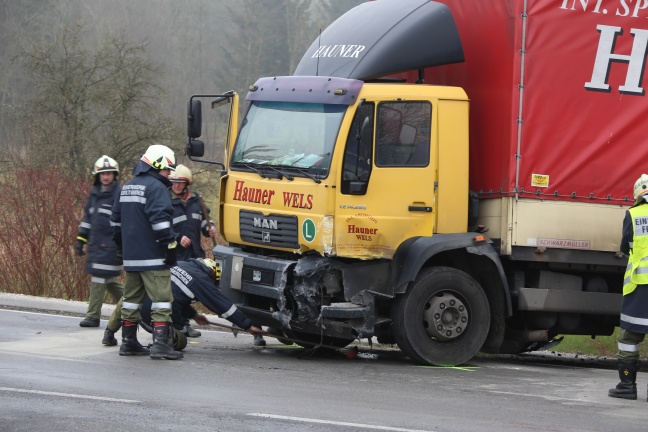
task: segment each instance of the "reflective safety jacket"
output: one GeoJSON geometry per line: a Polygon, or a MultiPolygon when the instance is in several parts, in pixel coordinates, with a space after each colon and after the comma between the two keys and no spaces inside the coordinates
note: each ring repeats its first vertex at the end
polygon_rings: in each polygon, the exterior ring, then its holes
{"type": "Polygon", "coordinates": [[[247,329],[252,325],[250,319],[240,310],[219,290],[210,275],[210,270],[200,262],[194,259],[184,262],[178,262],[177,266],[171,268],[171,282],[174,301],[172,305],[172,318],[175,328],[182,329],[186,318],[193,318],[197,311],[190,305],[197,301],[203,304],[206,308],[243,329],[247,329]]]}
{"type": "Polygon", "coordinates": [[[112,277],[121,275],[122,266],[116,259],[117,247],[113,239],[113,232],[110,222],[114,202],[119,198],[121,187],[115,180],[107,189],[102,189],[101,185],[93,186],[88,199],[84,208],[84,215],[78,231],[78,236],[87,239],[87,256],[85,272],[90,275],[112,277]]]}
{"type": "MultiPolygon", "coordinates": [[[[172,201],[174,213],[173,218],[173,230],[181,237],[186,236],[191,240],[191,244],[187,249],[178,244],[177,257],[178,261],[186,261],[192,258],[205,258],[205,253],[201,246],[201,238],[200,233],[202,232],[203,236],[208,237],[207,223],[204,219],[199,195],[191,191],[192,196],[185,202],[174,194],[172,201]]],[[[208,214],[210,210],[206,207],[208,214]]]]}
{"type": "Polygon", "coordinates": [[[123,245],[123,263],[125,271],[148,271],[169,268],[165,263],[166,254],[169,245],[176,241],[177,234],[172,230],[173,209],[171,202],[170,190],[171,182],[154,170],[149,170],[138,174],[123,186],[119,198],[115,203],[110,221],[115,235],[120,237],[123,245]]]}
{"type": "MultiPolygon", "coordinates": [[[[627,213],[630,217],[630,226],[632,230],[632,241],[628,244],[629,248],[629,258],[624,279],[623,295],[627,295],[631,293],[636,289],[637,285],[648,285],[648,205],[644,203],[637,206],[630,208],[627,213]]],[[[624,239],[628,237],[624,232],[624,239]]]]}

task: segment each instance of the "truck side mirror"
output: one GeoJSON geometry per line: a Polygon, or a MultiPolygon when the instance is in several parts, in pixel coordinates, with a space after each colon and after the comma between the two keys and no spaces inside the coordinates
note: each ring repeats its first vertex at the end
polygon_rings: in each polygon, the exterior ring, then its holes
{"type": "Polygon", "coordinates": [[[202,157],[204,154],[204,142],[199,140],[190,139],[186,146],[185,150],[185,154],[190,157],[202,157]]]}
{"type": "Polygon", "coordinates": [[[202,112],[201,101],[198,99],[191,99],[189,103],[188,110],[188,136],[190,139],[197,138],[201,136],[202,121],[202,112]]]}

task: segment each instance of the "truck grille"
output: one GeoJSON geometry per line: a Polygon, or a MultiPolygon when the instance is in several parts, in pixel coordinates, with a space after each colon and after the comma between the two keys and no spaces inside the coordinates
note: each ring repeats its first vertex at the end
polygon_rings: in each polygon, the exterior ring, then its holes
{"type": "Polygon", "coordinates": [[[293,216],[277,215],[273,214],[265,215],[259,212],[248,211],[240,210],[239,217],[240,233],[242,240],[251,243],[267,246],[274,247],[295,249],[299,248],[298,241],[298,222],[297,217],[293,216]]]}

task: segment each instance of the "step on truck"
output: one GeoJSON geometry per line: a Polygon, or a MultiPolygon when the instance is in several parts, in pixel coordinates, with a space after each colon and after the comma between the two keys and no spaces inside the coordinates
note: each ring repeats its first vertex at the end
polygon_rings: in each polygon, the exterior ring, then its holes
{"type": "Polygon", "coordinates": [[[467,361],[477,353],[518,353],[555,343],[557,335],[611,335],[619,322],[622,281],[628,258],[619,252],[623,214],[633,202],[632,189],[635,180],[647,170],[645,121],[648,111],[643,83],[648,42],[648,2],[623,0],[438,0],[379,0],[361,4],[334,21],[308,48],[292,76],[262,77],[250,86],[244,115],[239,124],[239,96],[234,92],[190,97],[186,153],[194,160],[203,160],[202,101],[230,108],[219,193],[219,228],[228,244],[215,247],[212,254],[222,267],[221,290],[255,321],[279,335],[317,344],[343,347],[358,338],[376,338],[379,343],[395,344],[416,363],[453,366],[467,361]]]}

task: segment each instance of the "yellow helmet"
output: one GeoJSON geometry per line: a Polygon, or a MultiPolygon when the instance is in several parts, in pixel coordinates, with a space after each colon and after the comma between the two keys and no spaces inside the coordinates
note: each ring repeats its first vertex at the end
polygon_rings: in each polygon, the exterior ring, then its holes
{"type": "Polygon", "coordinates": [[[648,193],[648,174],[643,174],[637,180],[634,185],[634,189],[633,193],[636,204],[641,196],[648,193]]]}
{"type": "Polygon", "coordinates": [[[175,170],[176,159],[173,151],[165,145],[155,144],[148,147],[141,160],[155,169],[159,170],[168,169],[175,170]]]}
{"type": "Polygon", "coordinates": [[[107,155],[103,155],[95,162],[93,168],[92,175],[96,175],[102,172],[115,172],[119,175],[119,164],[113,159],[107,155]]]}
{"type": "Polygon", "coordinates": [[[190,169],[182,164],[176,166],[175,170],[169,177],[170,182],[185,182],[189,185],[193,184],[192,177],[192,173],[190,169]]]}
{"type": "Polygon", "coordinates": [[[221,269],[220,264],[213,260],[208,258],[198,258],[195,260],[206,266],[211,272],[210,276],[216,283],[220,281],[221,277],[221,269]]]}

